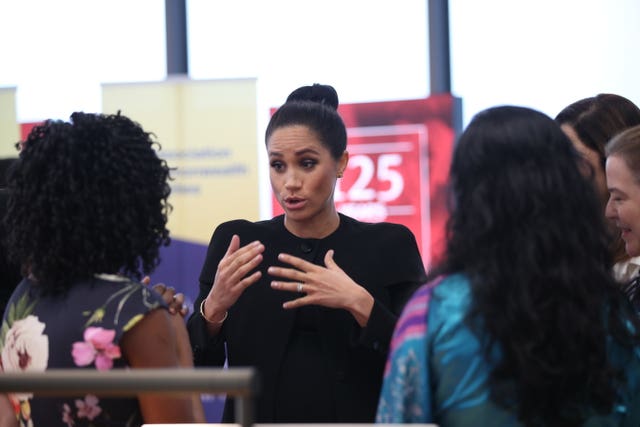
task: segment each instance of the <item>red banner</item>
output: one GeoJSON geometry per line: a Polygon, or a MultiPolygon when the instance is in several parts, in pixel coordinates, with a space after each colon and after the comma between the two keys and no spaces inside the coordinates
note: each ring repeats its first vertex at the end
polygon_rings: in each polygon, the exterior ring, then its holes
{"type": "Polygon", "coordinates": [[[27,137],[33,128],[43,123],[44,122],[29,122],[27,123],[21,123],[20,126],[21,140],[26,140],[27,137]]]}
{"type": "MultiPolygon", "coordinates": [[[[415,234],[425,265],[429,266],[443,253],[447,215],[446,200],[446,186],[454,139],[454,109],[458,107],[453,97],[449,95],[439,95],[421,100],[413,100],[340,105],[339,111],[347,126],[349,162],[343,178],[338,181],[335,193],[336,206],[340,212],[360,220],[370,222],[387,221],[406,225],[415,234]]],[[[273,214],[277,215],[283,212],[274,197],[273,202],[273,214]]]]}

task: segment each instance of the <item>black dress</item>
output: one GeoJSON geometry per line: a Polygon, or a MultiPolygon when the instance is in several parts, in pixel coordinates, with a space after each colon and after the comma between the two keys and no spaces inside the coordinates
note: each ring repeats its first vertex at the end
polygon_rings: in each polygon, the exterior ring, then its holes
{"type": "Polygon", "coordinates": [[[7,207],[8,195],[5,189],[0,189],[0,316],[2,315],[12,293],[22,279],[19,264],[9,259],[8,254],[8,248],[5,243],[6,229],[3,220],[7,207]]]}
{"type": "Polygon", "coordinates": [[[625,285],[624,285],[622,290],[635,307],[636,311],[640,313],[640,276],[637,276],[631,280],[625,285]]]}
{"type": "MultiPolygon", "coordinates": [[[[230,221],[218,226],[212,237],[200,278],[200,293],[188,325],[196,366],[222,366],[225,361],[225,344],[229,367],[256,367],[260,376],[260,392],[256,402],[255,421],[260,423],[283,422],[319,422],[370,423],[374,420],[389,343],[397,318],[407,299],[425,280],[424,266],[413,234],[405,226],[387,223],[364,223],[340,214],[340,225],[335,232],[323,239],[301,239],[286,231],[283,215],[255,223],[243,220],[230,221]],[[328,249],[334,249],[334,261],[356,282],[368,290],[375,300],[368,324],[362,329],[349,312],[311,305],[297,310],[283,310],[281,304],[294,298],[297,294],[273,290],[269,284],[274,278],[266,273],[270,265],[284,265],[277,260],[277,254],[284,252],[321,265],[328,249]],[[258,239],[265,245],[260,280],[249,287],[232,307],[219,335],[213,338],[208,336],[205,322],[199,314],[199,304],[211,289],[218,263],[224,255],[233,234],[239,234],[242,246],[258,239]]],[[[234,422],[230,401],[225,404],[223,422],[234,422]]]]}

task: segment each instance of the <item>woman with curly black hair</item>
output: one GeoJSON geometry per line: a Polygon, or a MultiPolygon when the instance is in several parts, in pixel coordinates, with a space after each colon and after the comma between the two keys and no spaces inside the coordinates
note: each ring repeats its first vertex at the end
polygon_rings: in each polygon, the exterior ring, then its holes
{"type": "Polygon", "coordinates": [[[476,115],[458,141],[450,171],[452,204],[445,261],[430,273],[430,281],[413,295],[396,326],[377,417],[380,422],[435,422],[442,426],[610,426],[633,422],[640,394],[640,323],[611,275],[607,233],[593,186],[580,174],[581,159],[558,125],[544,114],[527,108],[506,106],[489,109],[476,115]]]}
{"type": "MultiPolygon", "coordinates": [[[[43,371],[50,368],[96,369],[193,366],[186,328],[181,317],[169,314],[162,296],[135,280],[152,270],[159,261],[159,246],[169,244],[167,223],[170,170],[165,161],[158,157],[151,135],[125,116],[73,113],[70,122],[50,120],[32,130],[24,143],[18,161],[8,177],[7,241],[10,255],[21,264],[25,278],[14,292],[4,313],[0,344],[3,371],[43,371]]],[[[203,420],[199,397],[172,397],[106,398],[90,395],[74,398],[43,398],[27,394],[12,394],[11,398],[21,425],[139,425],[144,422],[191,422],[203,420]]]]}

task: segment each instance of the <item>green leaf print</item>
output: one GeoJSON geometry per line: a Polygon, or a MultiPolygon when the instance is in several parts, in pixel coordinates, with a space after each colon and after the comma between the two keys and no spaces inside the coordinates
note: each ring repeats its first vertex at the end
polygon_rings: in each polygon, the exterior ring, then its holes
{"type": "Polygon", "coordinates": [[[4,344],[6,335],[15,321],[23,319],[32,313],[37,303],[37,299],[30,302],[28,297],[28,293],[24,293],[17,301],[9,306],[6,319],[4,320],[0,329],[0,352],[2,351],[4,344]]]}

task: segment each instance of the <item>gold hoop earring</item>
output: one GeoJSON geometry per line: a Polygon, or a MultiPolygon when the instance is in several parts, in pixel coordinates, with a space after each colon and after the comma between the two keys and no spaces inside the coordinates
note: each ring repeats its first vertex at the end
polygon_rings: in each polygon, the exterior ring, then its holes
{"type": "Polygon", "coordinates": [[[343,176],[343,172],[338,172],[337,174],[337,178],[342,178],[343,176]]]}

